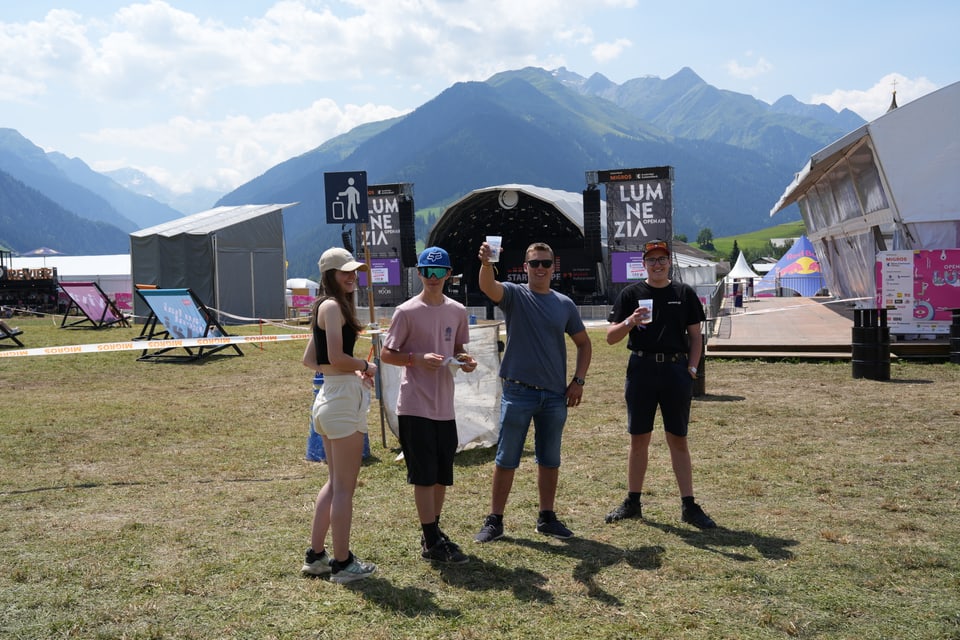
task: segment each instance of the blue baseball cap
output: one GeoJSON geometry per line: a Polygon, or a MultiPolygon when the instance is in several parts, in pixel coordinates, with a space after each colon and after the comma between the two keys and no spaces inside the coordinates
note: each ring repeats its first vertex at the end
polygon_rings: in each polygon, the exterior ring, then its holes
{"type": "Polygon", "coordinates": [[[446,250],[439,247],[429,247],[420,253],[418,260],[417,267],[443,267],[448,269],[452,269],[449,255],[446,250]]]}

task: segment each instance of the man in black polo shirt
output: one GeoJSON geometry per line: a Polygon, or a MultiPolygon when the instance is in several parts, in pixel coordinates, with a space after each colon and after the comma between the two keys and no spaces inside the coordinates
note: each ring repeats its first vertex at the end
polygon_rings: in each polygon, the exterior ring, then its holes
{"type": "Polygon", "coordinates": [[[658,405],[663,421],[673,469],[682,497],[681,520],[702,529],[717,527],[715,523],[694,501],[691,459],[687,439],[689,417],[693,386],[702,349],[701,323],[705,320],[703,307],[694,289],[685,283],[675,283],[670,279],[671,253],[666,241],[652,241],[645,244],[643,257],[648,279],[628,286],[621,291],[610,313],[607,342],[614,345],[629,335],[627,346],[631,353],[627,366],[625,395],[630,446],[628,457],[628,497],[605,518],[607,523],[642,516],[640,498],[648,461],[648,452],[658,405]]]}

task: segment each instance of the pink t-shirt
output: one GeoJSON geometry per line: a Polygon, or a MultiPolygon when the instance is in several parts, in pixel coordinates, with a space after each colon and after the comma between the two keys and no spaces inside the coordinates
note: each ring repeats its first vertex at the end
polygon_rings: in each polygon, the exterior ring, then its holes
{"type": "MultiPolygon", "coordinates": [[[[403,353],[436,353],[447,357],[455,355],[455,346],[466,344],[469,340],[469,325],[465,306],[445,296],[442,304],[436,306],[426,305],[418,295],[397,307],[383,343],[385,348],[403,353]]],[[[453,371],[448,365],[436,370],[419,367],[405,367],[402,374],[397,411],[397,415],[410,415],[437,420],[455,420],[453,371]]]]}

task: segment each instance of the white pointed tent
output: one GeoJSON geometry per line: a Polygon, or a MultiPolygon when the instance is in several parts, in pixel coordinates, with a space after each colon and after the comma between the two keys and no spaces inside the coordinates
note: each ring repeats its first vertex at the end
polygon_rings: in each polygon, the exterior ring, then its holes
{"type": "Polygon", "coordinates": [[[745,286],[740,287],[741,291],[752,289],[753,284],[755,280],[759,280],[761,276],[754,272],[748,263],[742,251],[741,251],[734,266],[726,277],[726,282],[731,285],[738,283],[745,286]]]}
{"type": "Polygon", "coordinates": [[[733,280],[740,279],[759,279],[762,277],[753,271],[742,252],[741,251],[736,262],[726,278],[733,280]]]}

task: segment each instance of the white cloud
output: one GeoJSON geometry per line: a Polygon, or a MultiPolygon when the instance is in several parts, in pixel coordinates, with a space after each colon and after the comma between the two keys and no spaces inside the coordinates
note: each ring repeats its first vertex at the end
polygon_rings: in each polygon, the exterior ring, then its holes
{"type": "Polygon", "coordinates": [[[867,90],[836,90],[828,94],[815,94],[810,99],[810,103],[815,104],[823,103],[838,111],[847,108],[869,121],[875,119],[887,111],[891,103],[893,91],[895,87],[898,106],[934,91],[939,87],[924,77],[910,79],[898,73],[889,73],[867,90]]]}
{"type": "Polygon", "coordinates": [[[629,39],[621,38],[613,42],[605,43],[600,43],[593,47],[591,54],[594,59],[599,63],[605,63],[618,58],[628,48],[632,46],[632,42],[629,39]]]}
{"type": "MultiPolygon", "coordinates": [[[[239,27],[201,18],[158,0],[124,6],[106,20],[94,20],[66,10],[50,11],[42,21],[0,25],[0,67],[0,73],[46,81],[57,79],[98,94],[101,100],[143,101],[160,92],[193,104],[198,86],[208,94],[235,86],[258,87],[309,82],[354,81],[380,75],[411,79],[432,77],[441,87],[462,79],[483,79],[493,71],[541,62],[529,53],[555,37],[560,44],[588,46],[593,36],[583,25],[585,14],[596,11],[575,0],[488,0],[481,2],[445,2],[437,0],[350,0],[356,11],[340,16],[312,2],[289,0],[276,3],[260,17],[248,19],[239,27]]],[[[627,43],[622,40],[597,47],[599,60],[618,54],[627,43]]],[[[607,7],[630,7],[633,0],[608,0],[607,7]]]]}
{"type": "MultiPolygon", "coordinates": [[[[755,78],[770,72],[774,66],[763,57],[760,57],[748,65],[745,65],[735,60],[731,60],[726,63],[725,67],[731,76],[738,79],[743,80],[755,78]]],[[[752,57],[752,53],[748,53],[747,58],[752,57]]]]}
{"type": "Polygon", "coordinates": [[[327,140],[366,122],[379,121],[398,116],[405,112],[387,106],[370,104],[340,106],[330,99],[321,99],[302,110],[271,114],[255,119],[245,116],[232,116],[217,120],[194,119],[183,116],[137,128],[105,128],[85,137],[98,144],[116,149],[124,159],[122,164],[100,163],[96,165],[101,171],[131,165],[176,191],[187,191],[197,185],[198,176],[206,176],[201,182],[203,187],[223,191],[230,190],[275,165],[317,147],[327,140]],[[146,153],[175,156],[188,159],[180,162],[181,168],[178,172],[158,171],[156,166],[144,166],[132,159],[146,153]]]}

